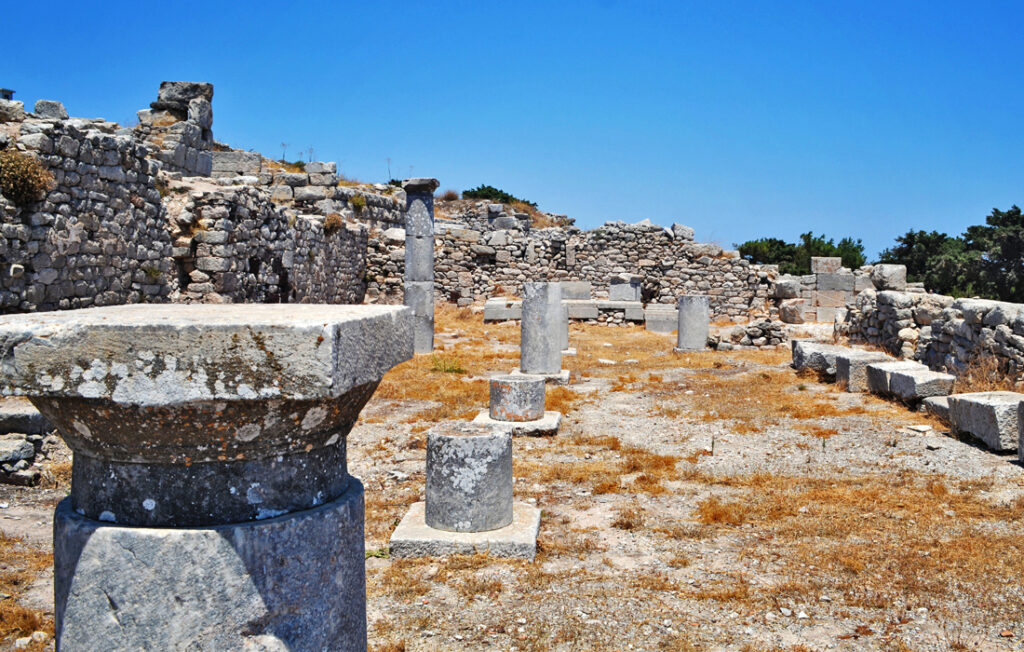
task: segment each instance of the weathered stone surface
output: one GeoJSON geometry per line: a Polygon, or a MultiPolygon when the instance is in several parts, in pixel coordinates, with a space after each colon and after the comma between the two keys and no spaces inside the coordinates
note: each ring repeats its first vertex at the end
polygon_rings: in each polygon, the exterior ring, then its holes
{"type": "Polygon", "coordinates": [[[425,502],[417,502],[412,505],[409,511],[393,532],[389,545],[389,552],[392,557],[402,558],[413,557],[438,557],[458,554],[462,555],[485,554],[495,557],[522,558],[533,560],[536,554],[536,542],[540,524],[540,510],[534,506],[522,503],[514,503],[512,523],[502,528],[478,533],[442,531],[429,527],[425,521],[425,502]]]}
{"type": "Polygon", "coordinates": [[[570,321],[569,316],[569,308],[563,300],[560,306],[560,319],[561,321],[559,331],[560,339],[559,348],[563,353],[570,349],[569,334],[569,325],[570,321]]]}
{"type": "Polygon", "coordinates": [[[439,188],[440,183],[436,178],[411,178],[402,181],[402,188],[408,193],[422,193],[431,194],[439,188]]]}
{"type": "Polygon", "coordinates": [[[869,363],[866,368],[865,372],[868,391],[875,394],[886,396],[892,394],[891,383],[891,377],[894,372],[903,370],[914,371],[928,371],[927,367],[919,363],[911,361],[895,361],[891,362],[869,363]]]}
{"type": "Polygon", "coordinates": [[[492,420],[517,422],[537,420],[543,416],[545,403],[545,381],[541,378],[526,376],[514,376],[509,375],[490,378],[490,400],[489,413],[492,420]]]}
{"type": "Polygon", "coordinates": [[[366,648],[363,491],[355,480],[341,498],[320,507],[265,521],[194,529],[171,529],[117,526],[78,516],[67,499],[59,505],[55,517],[55,608],[60,649],[130,651],[147,649],[266,650],[362,650],[366,648]]]}
{"type": "Polygon", "coordinates": [[[405,239],[405,277],[407,281],[434,281],[434,239],[433,235],[423,236],[407,235],[405,239]]]}
{"type": "Polygon", "coordinates": [[[427,448],[425,494],[425,521],[431,528],[459,532],[478,532],[497,529],[509,525],[512,520],[512,439],[509,433],[480,425],[464,423],[447,423],[432,427],[427,434],[427,448]]]}
{"type": "Polygon", "coordinates": [[[845,386],[845,391],[859,393],[868,391],[867,378],[867,365],[874,363],[885,362],[891,360],[890,356],[880,352],[853,350],[848,350],[835,356],[836,382],[845,386]]]}
{"type": "MultiPolygon", "coordinates": [[[[514,437],[534,437],[553,436],[557,434],[562,418],[561,413],[554,411],[544,411],[539,418],[528,421],[503,421],[492,418],[487,410],[482,410],[473,420],[474,424],[490,427],[503,432],[507,432],[514,437]]],[[[541,378],[542,385],[545,382],[541,378]]]]}
{"type": "Polygon", "coordinates": [[[34,112],[38,118],[45,119],[63,120],[69,117],[67,112],[62,103],[56,101],[40,99],[36,102],[34,108],[34,112]]]}
{"type": "Polygon", "coordinates": [[[517,320],[521,319],[522,313],[522,302],[499,297],[495,297],[487,300],[484,306],[484,321],[494,321],[517,320]]]}
{"type": "Polygon", "coordinates": [[[917,402],[926,397],[933,396],[946,396],[952,393],[955,377],[950,374],[932,371],[925,367],[924,370],[918,369],[900,369],[892,370],[890,374],[889,387],[891,393],[902,400],[910,402],[917,402]]]}
{"type": "Polygon", "coordinates": [[[812,274],[832,273],[838,272],[842,266],[842,261],[841,257],[811,257],[811,270],[812,274]]]}
{"type": "Polygon", "coordinates": [[[432,281],[405,281],[404,304],[413,309],[413,326],[414,352],[418,354],[429,353],[433,350],[434,336],[434,285],[432,281]]]}
{"type": "Polygon", "coordinates": [[[871,279],[875,287],[879,290],[888,290],[901,291],[905,289],[907,285],[906,278],[906,266],[902,265],[886,264],[878,264],[873,267],[871,274],[871,279]]]}
{"type": "Polygon", "coordinates": [[[547,374],[558,373],[561,369],[561,339],[559,332],[561,325],[561,297],[560,286],[556,283],[534,283],[528,282],[523,285],[523,301],[521,327],[520,362],[520,370],[527,374],[547,374]]]}
{"type": "Polygon", "coordinates": [[[649,304],[644,311],[645,329],[649,331],[663,333],[670,333],[674,331],[678,328],[678,309],[672,305],[653,304],[649,304]]]}
{"type": "Polygon", "coordinates": [[[8,100],[0,100],[0,122],[9,122],[22,121],[24,118],[24,103],[20,101],[8,100]]]}
{"type": "Polygon", "coordinates": [[[212,155],[212,168],[213,176],[240,176],[245,175],[254,176],[260,173],[262,165],[262,158],[260,153],[240,151],[214,151],[212,155]]]}
{"type": "Polygon", "coordinates": [[[14,463],[23,460],[29,460],[33,458],[35,454],[35,448],[33,444],[25,439],[9,438],[0,438],[0,463],[14,463]]]}
{"type": "Polygon", "coordinates": [[[779,311],[780,320],[784,323],[799,324],[806,322],[804,316],[807,310],[806,301],[802,299],[787,299],[780,304],[779,311]]]}
{"type": "Polygon", "coordinates": [[[848,272],[846,273],[837,272],[833,273],[821,273],[817,274],[817,289],[819,293],[823,291],[845,293],[854,291],[855,282],[854,275],[848,272]]]}
{"type": "Polygon", "coordinates": [[[947,396],[936,396],[932,397],[927,397],[922,400],[922,405],[926,412],[943,422],[948,424],[950,422],[949,401],[947,396]]]}
{"type": "Polygon", "coordinates": [[[701,295],[685,295],[678,298],[678,319],[677,348],[681,351],[699,351],[706,349],[710,325],[709,297],[701,295]]]}
{"type": "Polygon", "coordinates": [[[791,341],[791,346],[793,362],[793,367],[798,370],[810,369],[833,377],[836,373],[836,357],[847,353],[849,348],[803,339],[796,339],[791,341]]]}
{"type": "Polygon", "coordinates": [[[561,281],[560,283],[563,300],[587,300],[591,299],[591,294],[592,290],[591,283],[587,281],[561,281]]]}
{"type": "Polygon", "coordinates": [[[270,399],[309,400],[339,396],[354,387],[378,381],[385,371],[409,357],[412,326],[410,312],[397,307],[293,304],[285,305],[127,305],[71,311],[10,315],[0,322],[0,349],[6,352],[0,392],[41,397],[104,399],[123,405],[160,406],[201,401],[270,399]]]}
{"type": "Polygon", "coordinates": [[[1019,406],[1024,399],[1024,394],[1005,391],[993,391],[959,394],[948,395],[949,419],[951,427],[957,432],[968,433],[980,440],[991,449],[997,451],[1014,451],[1018,449],[1019,434],[1018,419],[1019,406]]]}
{"type": "Polygon", "coordinates": [[[432,191],[428,192],[406,188],[407,196],[405,218],[405,227],[407,236],[428,237],[433,238],[434,232],[434,212],[432,191]]]}

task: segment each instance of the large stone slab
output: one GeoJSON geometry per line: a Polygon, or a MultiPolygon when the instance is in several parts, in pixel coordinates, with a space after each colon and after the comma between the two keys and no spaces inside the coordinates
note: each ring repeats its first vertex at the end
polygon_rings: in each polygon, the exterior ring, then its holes
{"type": "Polygon", "coordinates": [[[1018,413],[1020,404],[1024,399],[1024,394],[1006,391],[993,391],[948,395],[950,425],[956,432],[968,433],[981,441],[993,451],[1017,451],[1019,440],[1018,413]]]}
{"type": "Polygon", "coordinates": [[[842,266],[842,261],[841,257],[811,257],[811,270],[812,274],[829,273],[834,273],[839,271],[842,266]]]}
{"type": "Polygon", "coordinates": [[[853,393],[868,392],[866,368],[869,364],[890,361],[892,357],[880,352],[849,349],[845,352],[836,354],[835,360],[836,376],[836,382],[844,386],[846,391],[853,393]]]}
{"type": "Polygon", "coordinates": [[[389,545],[389,552],[392,557],[402,558],[411,557],[439,557],[458,554],[462,555],[483,554],[499,557],[534,559],[536,554],[536,542],[540,524],[540,510],[534,506],[522,503],[514,503],[512,523],[503,528],[486,532],[452,532],[430,528],[425,521],[425,502],[417,502],[412,505],[393,533],[389,545]]]}
{"type": "Polygon", "coordinates": [[[412,314],[408,309],[390,306],[286,304],[180,305],[135,305],[130,305],[5,316],[0,323],[0,348],[5,354],[0,393],[38,397],[101,399],[131,406],[166,405],[198,401],[305,400],[338,397],[354,387],[378,381],[388,369],[412,356],[412,314]]]}
{"type": "Polygon", "coordinates": [[[892,394],[891,385],[891,375],[897,371],[929,371],[925,365],[911,361],[896,361],[892,362],[868,363],[865,372],[868,390],[871,393],[887,396],[892,394]]]}
{"type": "Polygon", "coordinates": [[[653,304],[648,304],[644,312],[646,330],[661,333],[670,333],[676,331],[678,324],[678,311],[674,306],[653,304]]]}
{"type": "Polygon", "coordinates": [[[934,397],[927,397],[922,400],[922,408],[929,414],[943,422],[948,424],[950,422],[949,403],[949,397],[945,396],[936,396],[934,397]]]}
{"type": "Polygon", "coordinates": [[[955,380],[953,375],[926,369],[897,369],[892,371],[890,375],[889,387],[891,394],[902,400],[909,402],[917,402],[924,398],[934,396],[947,396],[952,393],[955,380]]]}
{"type": "Polygon", "coordinates": [[[642,321],[644,318],[644,312],[642,303],[637,300],[596,300],[595,303],[598,311],[613,311],[622,310],[624,313],[624,319],[628,321],[642,321]]]}
{"type": "Polygon", "coordinates": [[[599,315],[598,301],[594,300],[567,300],[563,302],[568,307],[570,319],[589,320],[597,319],[599,315]]]}
{"type": "Polygon", "coordinates": [[[561,281],[562,295],[563,300],[587,300],[591,299],[592,288],[590,281],[561,281]]]}
{"type": "Polygon", "coordinates": [[[804,339],[796,339],[791,341],[793,367],[797,370],[811,370],[831,376],[836,375],[836,356],[847,353],[850,349],[835,345],[804,339]]]}

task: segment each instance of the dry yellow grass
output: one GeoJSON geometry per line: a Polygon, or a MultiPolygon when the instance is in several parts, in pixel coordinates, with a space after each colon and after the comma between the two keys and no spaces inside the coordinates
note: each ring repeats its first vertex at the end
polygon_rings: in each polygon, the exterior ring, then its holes
{"type": "Polygon", "coordinates": [[[966,370],[957,377],[955,384],[955,393],[963,393],[993,391],[1010,391],[1021,392],[1024,388],[1024,384],[1010,376],[1006,365],[992,355],[972,360],[968,365],[966,370]]]}
{"type": "Polygon", "coordinates": [[[53,635],[54,631],[53,618],[41,612],[29,609],[18,603],[16,597],[24,591],[40,572],[53,566],[53,554],[42,552],[26,544],[19,539],[6,536],[0,532],[0,592],[9,597],[0,600],[0,640],[31,635],[33,631],[41,630],[53,635]]]}

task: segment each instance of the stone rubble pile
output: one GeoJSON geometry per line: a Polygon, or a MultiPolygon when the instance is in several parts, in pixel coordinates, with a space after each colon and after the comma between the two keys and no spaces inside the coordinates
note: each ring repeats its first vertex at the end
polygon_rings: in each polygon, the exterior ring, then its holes
{"type": "Polygon", "coordinates": [[[785,326],[782,322],[765,319],[760,319],[746,324],[733,326],[718,334],[710,336],[709,342],[716,350],[723,351],[753,348],[775,348],[785,343],[788,337],[785,331],[785,326]]]}
{"type": "Polygon", "coordinates": [[[150,108],[137,112],[139,124],[136,128],[136,137],[155,149],[155,158],[161,162],[164,170],[190,176],[210,176],[213,168],[213,157],[212,152],[214,141],[212,132],[213,114],[212,107],[213,85],[208,83],[164,81],[160,85],[157,101],[151,103],[150,108]]]}

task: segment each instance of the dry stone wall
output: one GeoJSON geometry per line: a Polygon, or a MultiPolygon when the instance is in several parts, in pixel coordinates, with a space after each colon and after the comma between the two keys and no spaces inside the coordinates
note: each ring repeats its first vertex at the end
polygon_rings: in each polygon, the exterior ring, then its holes
{"type": "Polygon", "coordinates": [[[981,358],[993,357],[1009,376],[1018,380],[1024,379],[1024,305],[980,299],[957,299],[943,295],[887,291],[877,292],[869,291],[861,294],[842,319],[836,321],[836,333],[851,340],[872,344],[905,358],[919,360],[935,370],[961,373],[970,365],[981,358]]]}
{"type": "MultiPolygon", "coordinates": [[[[717,245],[692,242],[692,230],[678,224],[672,231],[647,223],[634,224],[610,223],[589,232],[571,228],[534,229],[529,232],[515,229],[487,231],[448,226],[439,220],[435,246],[435,291],[439,298],[465,305],[486,298],[508,294],[519,295],[523,282],[535,280],[582,280],[592,282],[598,298],[607,298],[607,287],[623,274],[639,278],[644,302],[674,304],[680,294],[706,294],[710,297],[713,316],[742,317],[753,311],[769,312],[776,267],[754,265],[717,245]]],[[[375,234],[370,240],[367,255],[368,297],[379,302],[394,303],[401,302],[404,261],[404,233],[395,228],[375,234]]]]}

